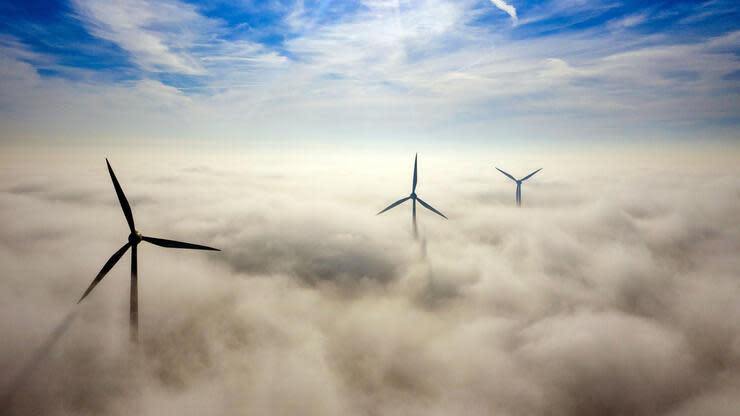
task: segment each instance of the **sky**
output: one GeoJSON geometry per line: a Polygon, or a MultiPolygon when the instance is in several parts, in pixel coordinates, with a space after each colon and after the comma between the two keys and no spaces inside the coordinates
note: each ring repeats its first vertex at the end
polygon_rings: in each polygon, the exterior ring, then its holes
{"type": "Polygon", "coordinates": [[[735,1],[628,1],[594,0],[530,1],[479,0],[359,1],[221,1],[142,0],[2,1],[0,29],[0,141],[6,146],[89,146],[166,144],[176,142],[217,146],[307,144],[392,146],[396,143],[445,143],[478,149],[487,145],[568,147],[629,145],[738,146],[740,78],[740,7],[735,1]]]}
{"type": "Polygon", "coordinates": [[[740,5],[731,1],[652,2],[584,0],[540,1],[204,1],[84,0],[45,2],[0,0],[0,291],[0,413],[11,415],[404,415],[541,415],[734,416],[740,406],[740,122],[740,5]],[[115,171],[141,234],[213,246],[221,252],[166,249],[142,242],[138,249],[140,344],[131,345],[128,332],[130,254],[126,253],[82,303],[76,303],[108,258],[126,242],[129,231],[107,171],[106,156],[115,171]],[[411,192],[414,156],[418,152],[418,195],[448,219],[418,207],[419,239],[413,237],[409,203],[375,214],[411,192]],[[543,168],[522,185],[522,207],[515,205],[516,185],[495,166],[519,178],[543,168]]]}

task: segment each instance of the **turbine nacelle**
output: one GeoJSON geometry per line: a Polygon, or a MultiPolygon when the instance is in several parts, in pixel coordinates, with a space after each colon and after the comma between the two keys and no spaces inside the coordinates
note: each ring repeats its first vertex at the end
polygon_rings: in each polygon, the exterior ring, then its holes
{"type": "Polygon", "coordinates": [[[136,245],[142,241],[142,234],[137,231],[133,231],[128,237],[129,244],[133,245],[132,246],[136,245]]]}

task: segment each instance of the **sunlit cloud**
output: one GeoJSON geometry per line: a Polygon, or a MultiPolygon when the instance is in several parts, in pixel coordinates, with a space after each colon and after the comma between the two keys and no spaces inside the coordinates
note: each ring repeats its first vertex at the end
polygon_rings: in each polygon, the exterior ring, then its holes
{"type": "Polygon", "coordinates": [[[81,305],[73,305],[128,230],[99,152],[55,151],[54,157],[1,155],[0,213],[6,221],[0,232],[0,258],[5,276],[0,282],[2,344],[0,394],[8,415],[73,413],[130,414],[133,401],[139,414],[152,415],[194,411],[219,414],[473,414],[618,414],[651,415],[730,414],[738,407],[740,374],[738,282],[740,228],[734,215],[740,208],[739,168],[730,154],[678,152],[639,161],[639,152],[576,153],[560,157],[491,151],[452,157],[444,150],[419,152],[419,192],[449,217],[447,221],[425,210],[417,213],[427,255],[411,236],[410,207],[373,215],[409,187],[414,153],[247,152],[225,156],[206,151],[156,152],[124,151],[114,153],[111,161],[131,204],[138,226],[148,233],[218,246],[221,253],[198,253],[139,246],[139,299],[142,348],[137,362],[128,347],[128,254],[81,305]],[[524,187],[523,208],[516,208],[513,183],[492,168],[494,162],[518,177],[536,167],[545,167],[524,187]],[[78,311],[74,322],[64,321],[71,309],[78,311]]]}

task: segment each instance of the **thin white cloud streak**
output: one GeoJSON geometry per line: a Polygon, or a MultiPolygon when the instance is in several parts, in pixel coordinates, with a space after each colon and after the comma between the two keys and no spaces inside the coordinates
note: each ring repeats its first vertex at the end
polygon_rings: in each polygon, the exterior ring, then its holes
{"type": "Polygon", "coordinates": [[[525,24],[550,20],[559,16],[566,16],[570,18],[563,22],[550,22],[547,29],[554,31],[575,24],[584,22],[601,14],[605,11],[619,6],[619,3],[607,0],[552,0],[533,6],[519,23],[525,24]]]}
{"type": "Polygon", "coordinates": [[[516,9],[511,5],[502,0],[491,0],[492,4],[503,11],[509,14],[515,24],[519,21],[518,20],[516,9]]]}
{"type": "Polygon", "coordinates": [[[607,23],[607,27],[611,30],[622,30],[630,28],[639,25],[648,21],[649,13],[643,12],[616,19],[613,20],[607,23]]]}

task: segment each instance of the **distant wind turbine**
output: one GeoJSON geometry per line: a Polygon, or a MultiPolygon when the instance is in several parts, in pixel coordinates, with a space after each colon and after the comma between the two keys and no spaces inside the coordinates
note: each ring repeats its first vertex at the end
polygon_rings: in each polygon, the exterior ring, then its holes
{"type": "Polygon", "coordinates": [[[521,183],[534,175],[542,169],[541,168],[518,180],[508,173],[496,167],[496,169],[517,183],[516,192],[516,200],[517,206],[521,206],[521,183]]]}
{"type": "Polygon", "coordinates": [[[128,238],[128,242],[112,255],[84,293],[78,302],[79,303],[85,298],[113,267],[129,248],[132,250],[131,267],[130,308],[130,337],[133,342],[138,341],[138,300],[137,277],[137,246],[142,240],[162,247],[219,251],[221,250],[205,246],[170,240],[144,236],[135,229],[133,215],[129,204],[125,196],[107,159],[106,160],[108,170],[125,217],[131,232],[128,238]]]}
{"type": "Polygon", "coordinates": [[[417,200],[424,207],[446,219],[446,216],[425,202],[415,194],[415,190],[417,183],[417,162],[418,154],[415,155],[414,170],[412,188],[412,193],[408,197],[400,199],[376,214],[379,215],[404,202],[410,199],[413,201],[412,208],[413,230],[415,239],[418,235],[416,217],[416,204],[417,200]]]}

